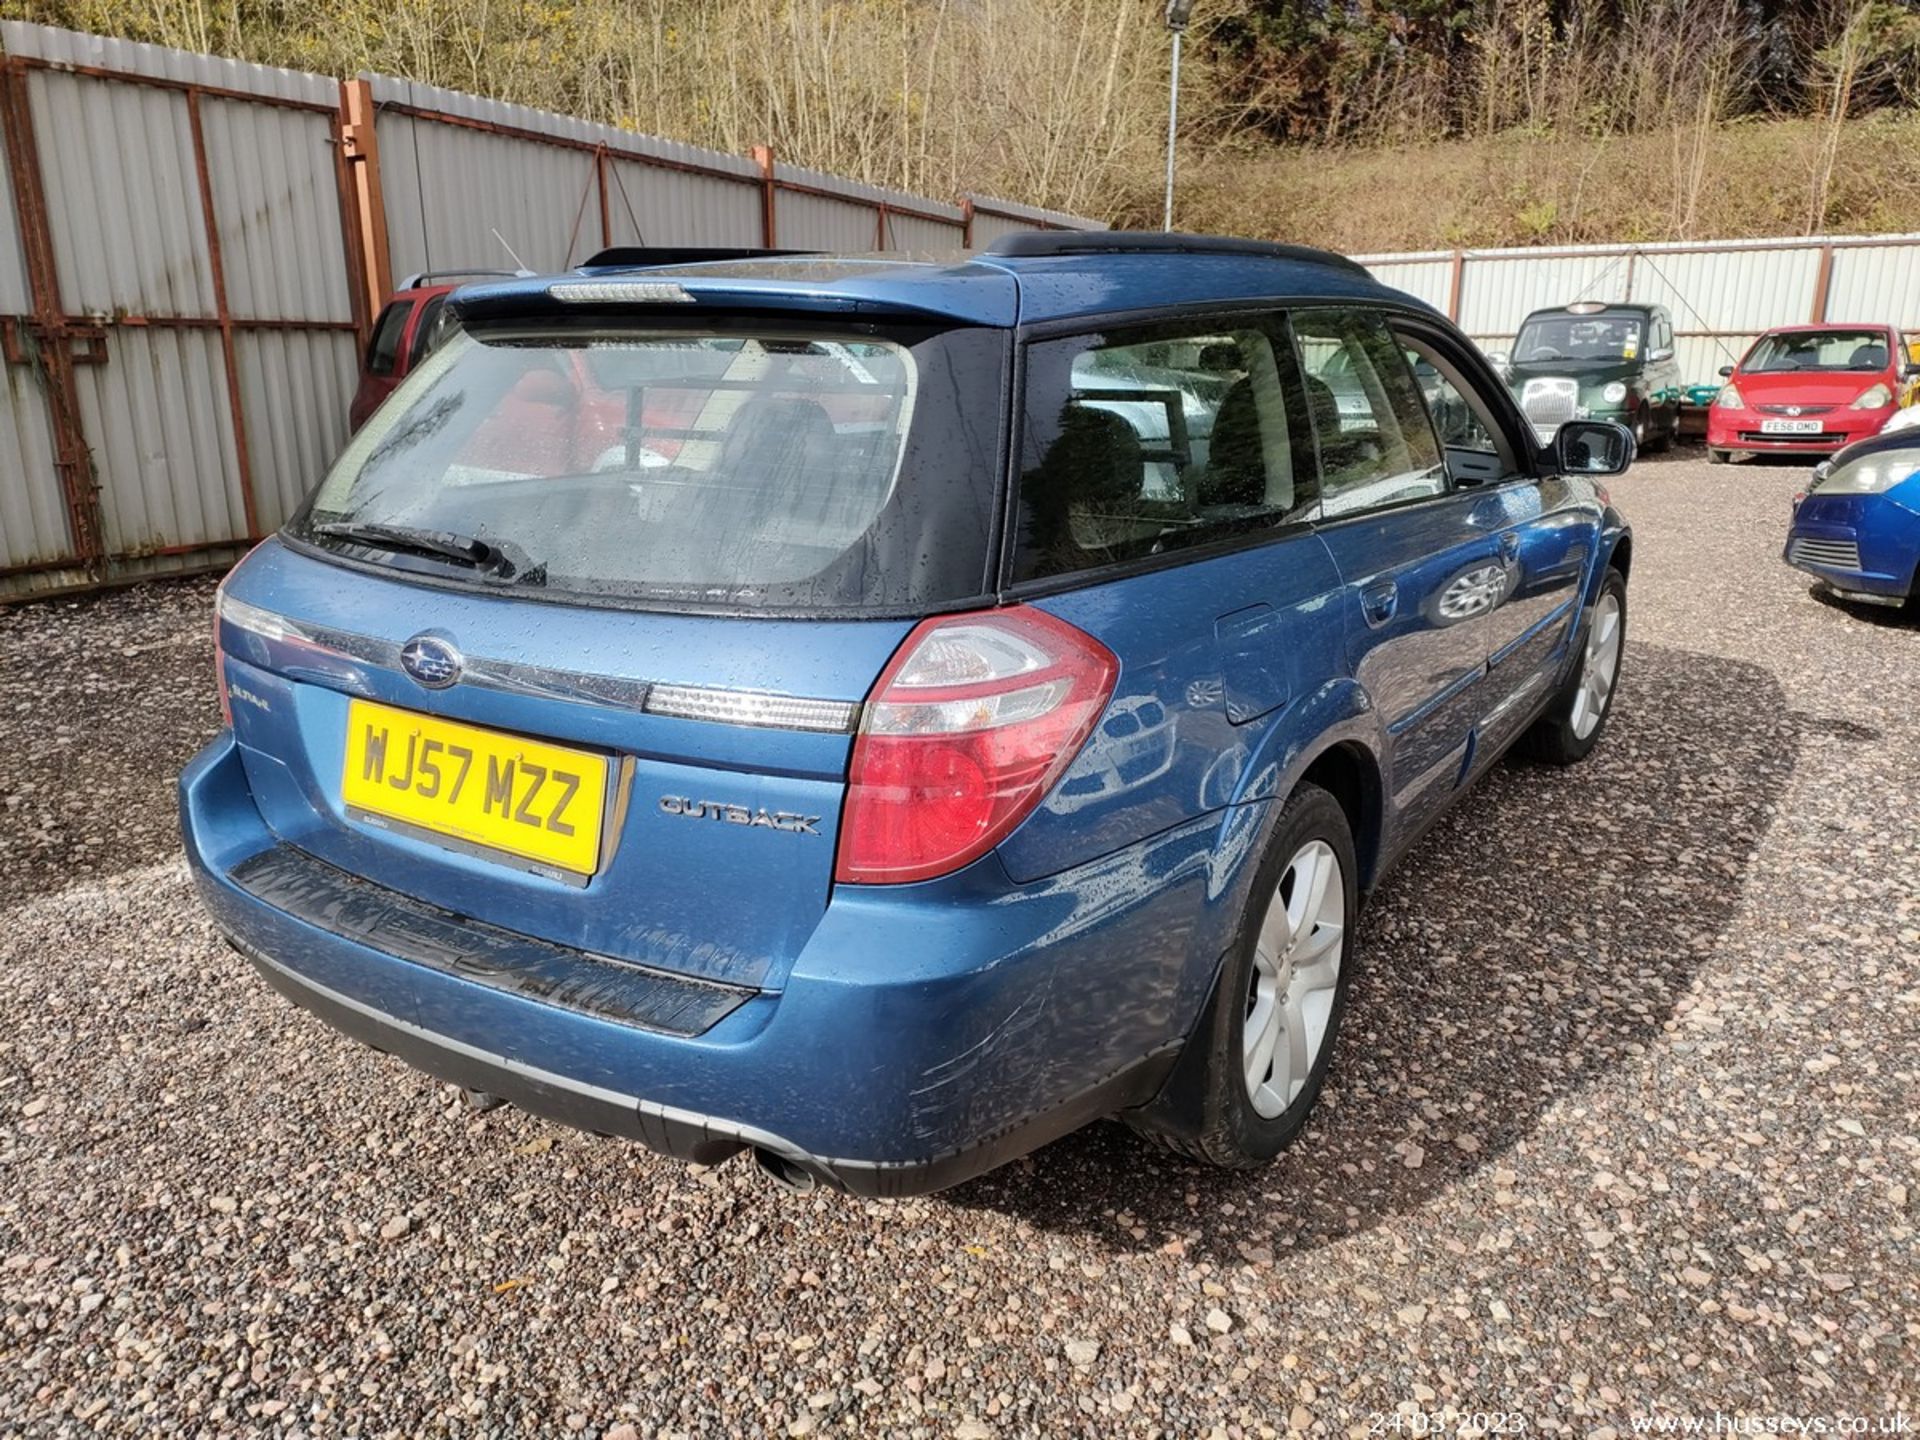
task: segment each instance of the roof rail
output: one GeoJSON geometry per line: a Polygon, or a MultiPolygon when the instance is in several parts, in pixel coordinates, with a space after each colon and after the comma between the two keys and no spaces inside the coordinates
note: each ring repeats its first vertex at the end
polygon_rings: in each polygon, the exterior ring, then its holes
{"type": "Polygon", "coordinates": [[[580,268],[585,269],[639,268],[760,258],[773,258],[817,254],[821,252],[804,250],[744,247],[654,246],[617,246],[603,249],[587,259],[580,268]]]}
{"type": "Polygon", "coordinates": [[[456,268],[418,272],[407,277],[396,286],[396,291],[405,291],[440,282],[445,279],[457,277],[474,278],[515,278],[520,272],[510,270],[487,268],[456,268]]]}
{"type": "Polygon", "coordinates": [[[1313,247],[1233,237],[1145,231],[1045,231],[1010,233],[997,238],[987,249],[986,254],[1014,258],[1102,254],[1211,254],[1238,255],[1327,265],[1363,275],[1369,274],[1365,267],[1342,255],[1313,247]]]}

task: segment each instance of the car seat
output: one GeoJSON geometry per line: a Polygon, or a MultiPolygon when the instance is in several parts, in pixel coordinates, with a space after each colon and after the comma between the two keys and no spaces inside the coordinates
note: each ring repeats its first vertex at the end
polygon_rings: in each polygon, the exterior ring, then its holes
{"type": "Polygon", "coordinates": [[[1267,477],[1258,410],[1250,378],[1242,378],[1229,388],[1214,418],[1207,463],[1195,487],[1195,503],[1201,507],[1238,506],[1258,507],[1267,503],[1267,477]]]}
{"type": "MultiPolygon", "coordinates": [[[[1060,432],[1037,467],[1023,478],[1021,492],[1028,502],[1031,546],[1043,555],[1057,557],[1065,569],[1083,564],[1085,555],[1121,558],[1130,541],[1140,538],[1139,525],[1145,454],[1141,442],[1130,423],[1116,414],[1070,401],[1061,411],[1060,432]]],[[[1054,566],[1043,563],[1040,573],[1053,573],[1054,566]]]]}

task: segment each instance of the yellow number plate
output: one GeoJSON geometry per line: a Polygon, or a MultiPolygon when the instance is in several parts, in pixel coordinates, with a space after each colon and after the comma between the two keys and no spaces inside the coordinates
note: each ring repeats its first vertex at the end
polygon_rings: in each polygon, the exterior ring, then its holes
{"type": "Polygon", "coordinates": [[[342,793],[345,805],[440,835],[582,875],[592,875],[599,864],[609,762],[600,756],[360,700],[350,701],[342,793]]]}

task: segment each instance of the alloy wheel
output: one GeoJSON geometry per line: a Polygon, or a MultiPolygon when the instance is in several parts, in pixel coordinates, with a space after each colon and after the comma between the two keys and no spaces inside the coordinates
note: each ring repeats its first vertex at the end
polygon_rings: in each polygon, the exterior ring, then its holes
{"type": "Polygon", "coordinates": [[[1621,608],[1617,595],[1604,592],[1597,603],[1589,626],[1580,683],[1574,698],[1570,719],[1575,736],[1583,741],[1591,735],[1604,715],[1617,674],[1622,644],[1621,608]]]}
{"type": "Polygon", "coordinates": [[[1286,866],[1258,933],[1243,1025],[1243,1072],[1249,1098],[1256,1113],[1267,1120],[1279,1117],[1302,1092],[1326,1039],[1344,953],[1345,885],[1341,861],[1329,845],[1318,839],[1303,844],[1286,866]]]}

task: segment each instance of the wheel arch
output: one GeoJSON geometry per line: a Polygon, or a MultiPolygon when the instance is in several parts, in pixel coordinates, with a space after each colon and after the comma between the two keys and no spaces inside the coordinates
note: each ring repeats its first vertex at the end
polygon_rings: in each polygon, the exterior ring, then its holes
{"type": "Polygon", "coordinates": [[[1382,757],[1388,741],[1372,696],[1357,680],[1349,677],[1329,683],[1281,710],[1254,741],[1232,799],[1235,805],[1264,800],[1283,802],[1301,783],[1311,781],[1332,793],[1345,811],[1354,839],[1360,892],[1368,892],[1381,872],[1386,821],[1382,757]]]}
{"type": "Polygon", "coordinates": [[[1605,567],[1617,570],[1624,579],[1630,579],[1632,554],[1632,537],[1630,532],[1623,530],[1618,536],[1608,553],[1605,567]]]}
{"type": "Polygon", "coordinates": [[[1355,739],[1335,740],[1311,758],[1301,770],[1294,785],[1313,784],[1333,795],[1346,816],[1353,839],[1358,872],[1356,883],[1362,895],[1371,890],[1377,875],[1384,811],[1383,786],[1376,756],[1355,739]]]}

